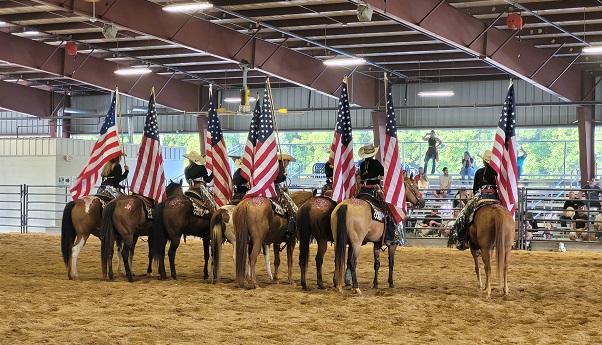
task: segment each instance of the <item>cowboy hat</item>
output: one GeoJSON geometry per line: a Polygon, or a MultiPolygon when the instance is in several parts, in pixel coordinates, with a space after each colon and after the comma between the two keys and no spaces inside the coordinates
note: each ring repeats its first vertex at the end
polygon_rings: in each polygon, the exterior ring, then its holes
{"type": "Polygon", "coordinates": [[[192,162],[197,165],[201,165],[205,164],[205,160],[202,155],[201,156],[198,152],[194,150],[187,154],[184,154],[183,157],[187,158],[192,162]]]}
{"type": "Polygon", "coordinates": [[[484,155],[477,155],[483,159],[483,161],[489,164],[492,156],[492,151],[490,150],[485,150],[483,154],[484,155]]]}
{"type": "Polygon", "coordinates": [[[291,162],[296,162],[296,159],[290,155],[286,153],[283,153],[279,152],[278,155],[278,160],[283,160],[283,161],[287,160],[291,162]]]}
{"type": "Polygon", "coordinates": [[[378,151],[379,147],[375,146],[371,143],[367,144],[366,144],[361,148],[359,149],[358,154],[361,158],[367,158],[375,156],[378,151]]]}

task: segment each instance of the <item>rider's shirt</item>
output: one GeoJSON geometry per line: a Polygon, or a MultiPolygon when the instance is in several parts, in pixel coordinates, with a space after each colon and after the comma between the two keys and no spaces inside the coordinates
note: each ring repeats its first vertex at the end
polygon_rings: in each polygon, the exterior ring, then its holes
{"type": "Polygon", "coordinates": [[[185,176],[187,181],[191,180],[196,181],[203,181],[206,183],[210,183],[213,179],[213,174],[209,174],[205,166],[203,165],[189,164],[185,169],[185,176]]]}
{"type": "Polygon", "coordinates": [[[121,188],[120,183],[121,182],[127,178],[129,172],[127,169],[124,173],[120,164],[116,164],[111,171],[109,175],[110,176],[103,177],[103,180],[101,184],[102,187],[111,186],[117,189],[121,188]]]}
{"type": "Polygon", "coordinates": [[[360,178],[363,184],[368,185],[378,185],[380,181],[379,180],[379,176],[384,176],[384,169],[382,165],[379,161],[372,158],[365,158],[360,165],[360,178]]]}

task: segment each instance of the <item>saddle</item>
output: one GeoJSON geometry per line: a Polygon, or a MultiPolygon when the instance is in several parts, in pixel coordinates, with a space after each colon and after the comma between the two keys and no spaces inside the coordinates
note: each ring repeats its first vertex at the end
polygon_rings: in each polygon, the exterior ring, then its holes
{"type": "Polygon", "coordinates": [[[204,195],[193,189],[189,189],[184,193],[186,197],[190,200],[193,207],[193,215],[206,219],[211,219],[210,202],[204,195]]]}
{"type": "Polygon", "coordinates": [[[278,200],[270,199],[269,199],[272,205],[272,209],[275,214],[280,217],[284,218],[288,218],[288,214],[286,208],[282,206],[282,202],[278,200]]]}
{"type": "Polygon", "coordinates": [[[131,196],[133,196],[142,202],[144,208],[145,214],[147,221],[151,221],[153,218],[153,211],[156,205],[156,202],[152,199],[139,194],[135,194],[131,196]]]}
{"type": "Polygon", "coordinates": [[[381,204],[380,203],[373,195],[365,193],[361,193],[356,196],[357,200],[358,199],[366,201],[370,206],[371,207],[371,211],[372,219],[379,222],[384,223],[385,219],[385,213],[382,208],[377,206],[377,205],[381,204]]]}

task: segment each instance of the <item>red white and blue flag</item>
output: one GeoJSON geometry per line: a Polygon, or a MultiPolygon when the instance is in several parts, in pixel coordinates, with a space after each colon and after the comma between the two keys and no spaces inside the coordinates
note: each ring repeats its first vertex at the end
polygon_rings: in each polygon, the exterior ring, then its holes
{"type": "Polygon", "coordinates": [[[341,85],[341,93],[339,99],[337,122],[335,127],[333,143],[331,145],[331,152],[328,163],[333,165],[333,178],[332,199],[337,202],[341,202],[345,199],[349,198],[355,194],[356,187],[355,172],[356,168],[354,162],[353,156],[352,131],[347,83],[346,78],[341,85]]]}
{"type": "Polygon", "coordinates": [[[261,102],[257,100],[251,120],[250,127],[245,147],[245,150],[241,159],[241,176],[250,183],[248,185],[254,185],[252,180],[253,176],[253,162],[255,146],[257,138],[257,132],[259,124],[259,119],[262,113],[261,106],[261,102]]]}
{"type": "Polygon", "coordinates": [[[245,150],[243,161],[247,160],[253,163],[252,170],[251,188],[244,197],[264,196],[269,198],[277,196],[274,183],[279,171],[277,152],[277,147],[275,135],[271,100],[266,86],[263,99],[262,111],[255,126],[251,125],[247,144],[251,144],[249,151],[245,150]],[[253,155],[250,157],[246,157],[249,153],[253,155]]]}
{"type": "Polygon", "coordinates": [[[138,153],[136,169],[130,189],[134,193],[153,199],[157,202],[161,202],[166,198],[165,181],[162,155],[159,137],[157,114],[156,108],[154,87],[151,92],[151,96],[149,101],[141,145],[138,153]]]}
{"type": "Polygon", "coordinates": [[[399,153],[395,114],[393,104],[391,85],[385,80],[387,93],[386,98],[386,131],[383,156],[384,160],[383,164],[385,177],[384,190],[384,200],[391,206],[390,209],[394,218],[397,223],[401,222],[405,216],[406,210],[406,199],[403,175],[399,158],[399,153]]]}
{"type": "Polygon", "coordinates": [[[107,163],[113,159],[122,155],[122,151],[119,144],[116,122],[116,100],[118,92],[115,90],[109,110],[99,133],[99,137],[94,145],[88,161],[83,170],[75,181],[73,186],[70,191],[74,200],[78,199],[89,194],[94,187],[97,181],[100,169],[107,163]]]}
{"type": "Polygon", "coordinates": [[[497,173],[497,181],[498,193],[500,200],[508,209],[513,216],[515,212],[518,198],[518,179],[517,158],[516,127],[516,112],[515,105],[514,86],[510,85],[503,107],[495,137],[490,165],[497,173]]]}
{"type": "Polygon", "coordinates": [[[207,145],[206,167],[209,173],[213,173],[214,189],[213,187],[214,198],[219,208],[228,203],[232,196],[232,179],[228,160],[226,144],[223,135],[221,126],[217,112],[214,105],[212,93],[210,89],[207,135],[207,145]]]}

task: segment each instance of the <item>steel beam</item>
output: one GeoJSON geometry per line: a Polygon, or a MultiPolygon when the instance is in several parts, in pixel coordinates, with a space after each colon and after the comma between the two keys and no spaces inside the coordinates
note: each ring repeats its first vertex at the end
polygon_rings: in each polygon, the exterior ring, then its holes
{"type": "Polygon", "coordinates": [[[127,94],[136,98],[148,100],[152,86],[163,90],[157,98],[157,102],[165,106],[184,111],[198,111],[203,103],[202,99],[207,97],[200,94],[202,90],[199,86],[151,73],[140,78],[119,76],[113,73],[118,65],[114,63],[90,56],[80,54],[76,58],[66,55],[63,49],[6,33],[0,32],[0,60],[59,76],[63,76],[108,90],[113,90],[117,85],[123,94],[128,90],[127,94]]]}
{"type": "Polygon", "coordinates": [[[60,106],[63,95],[56,93],[17,84],[0,81],[0,108],[35,116],[42,117],[50,117],[60,106]]]}
{"type": "MultiPolygon", "coordinates": [[[[145,0],[133,0],[123,1],[109,0],[96,7],[97,18],[105,22],[111,22],[133,31],[187,47],[193,50],[207,53],[227,60],[239,62],[245,61],[269,74],[304,87],[315,90],[321,93],[337,97],[336,93],[345,74],[349,74],[352,70],[341,68],[328,68],[318,59],[275,44],[258,39],[253,41],[249,36],[210,22],[184,14],[163,12],[161,5],[145,0]]],[[[371,106],[377,103],[377,88],[378,80],[364,75],[352,73],[349,78],[351,102],[360,105],[371,106]]],[[[92,4],[84,1],[36,0],[36,2],[47,5],[53,5],[60,9],[88,16],[92,16],[92,4]]]]}
{"type": "Polygon", "coordinates": [[[368,4],[376,11],[384,16],[466,52],[479,57],[493,66],[497,67],[565,100],[576,101],[581,100],[581,70],[575,66],[569,67],[558,80],[554,83],[559,71],[563,71],[571,62],[555,57],[544,63],[549,57],[549,52],[535,47],[528,42],[513,38],[506,43],[509,34],[496,28],[490,28],[486,34],[470,45],[471,41],[481,33],[486,24],[478,19],[446,3],[440,6],[425,20],[417,24],[430,11],[439,5],[439,0],[398,0],[394,1],[378,0],[351,0],[356,3],[368,4]],[[539,67],[539,72],[533,75],[539,67]]]}

